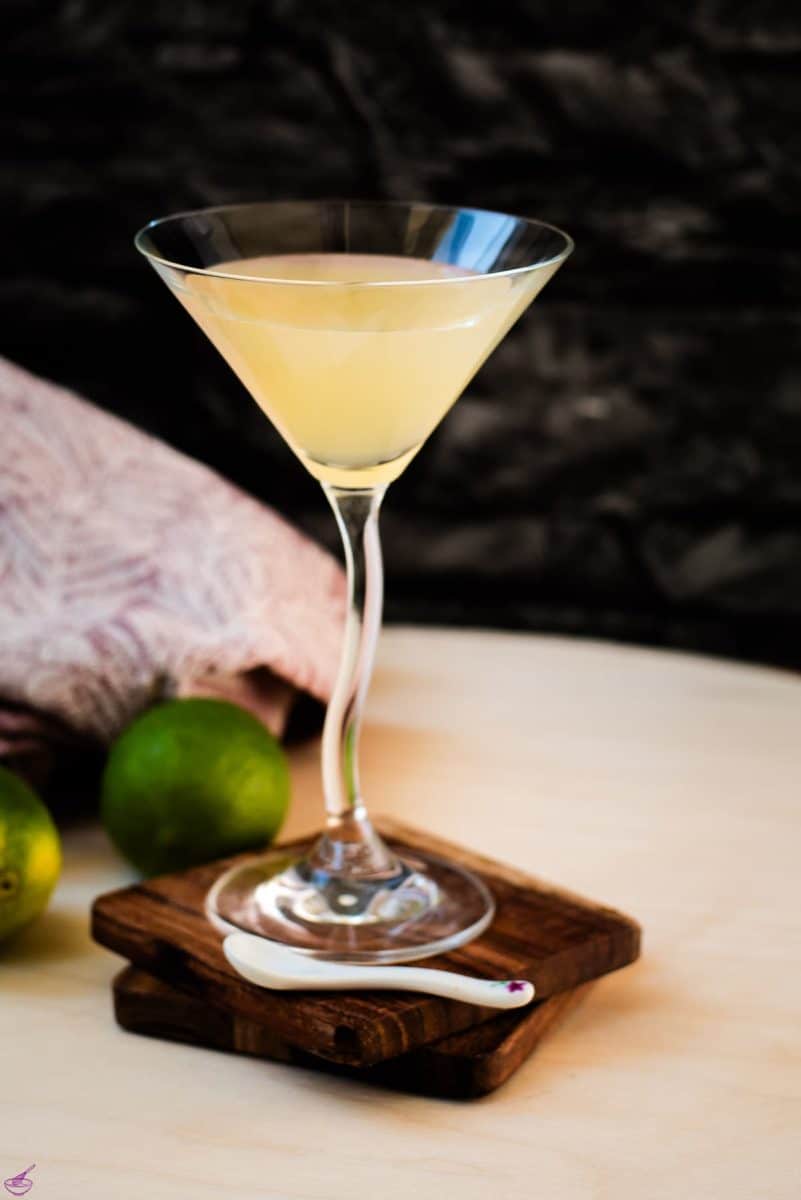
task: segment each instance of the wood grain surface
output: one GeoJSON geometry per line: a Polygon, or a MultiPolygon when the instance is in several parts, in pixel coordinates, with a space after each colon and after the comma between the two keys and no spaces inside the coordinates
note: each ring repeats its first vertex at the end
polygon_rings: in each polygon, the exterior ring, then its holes
{"type": "MultiPolygon", "coordinates": [[[[45,915],[0,948],[0,1182],[36,1162],[30,1200],[352,1200],[357,1197],[457,1200],[537,1196],[552,1200],[797,1200],[801,1085],[798,1014],[801,1010],[799,827],[801,787],[801,679],[795,675],[678,654],[563,639],[483,632],[390,628],[384,631],[363,739],[362,785],[377,809],[609,902],[643,921],[647,951],[635,969],[611,973],[497,1092],[467,1103],[376,1088],[349,1077],[125,1033],[111,1015],[111,980],[124,964],[89,938],[88,909],[95,897],[135,882],[98,823],[65,829],[63,874],[45,915]]],[[[309,835],[322,819],[318,744],[291,749],[293,795],[286,838],[309,835]]]]}
{"type": "MultiPolygon", "coordinates": [[[[220,934],[210,925],[203,911],[204,898],[213,881],[234,859],[155,879],[99,897],[91,909],[93,938],[159,978],[245,1020],[268,1025],[281,1040],[335,1062],[364,1067],[391,1059],[492,1018],[492,1010],[424,994],[383,992],[269,992],[246,981],[235,973],[222,954],[220,934]]],[[[397,823],[384,820],[376,824],[404,852],[420,846],[466,865],[480,874],[495,897],[497,909],[493,924],[480,938],[448,954],[430,960],[431,965],[488,978],[529,978],[541,1000],[631,963],[639,954],[640,930],[631,918],[543,883],[523,873],[397,823]]],[[[299,851],[308,843],[304,840],[288,847],[299,851]]]]}

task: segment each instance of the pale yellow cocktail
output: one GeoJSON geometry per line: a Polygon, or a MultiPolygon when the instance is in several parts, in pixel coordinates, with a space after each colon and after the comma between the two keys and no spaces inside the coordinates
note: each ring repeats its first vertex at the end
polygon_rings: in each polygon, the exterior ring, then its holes
{"type": "Polygon", "coordinates": [[[215,275],[186,275],[174,291],[311,473],[322,481],[348,487],[366,487],[395,480],[457,398],[481,364],[553,272],[547,268],[530,274],[482,277],[453,265],[399,256],[340,254],[304,254],[256,257],[215,263],[215,275]],[[333,282],[346,285],[335,289],[319,285],[333,282]]]}

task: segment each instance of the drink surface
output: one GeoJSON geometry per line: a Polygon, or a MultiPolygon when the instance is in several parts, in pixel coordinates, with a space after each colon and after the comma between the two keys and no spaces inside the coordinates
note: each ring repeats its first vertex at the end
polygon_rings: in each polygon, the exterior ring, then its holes
{"type": "Polygon", "coordinates": [[[299,254],[246,258],[216,263],[212,270],[221,274],[188,274],[168,279],[174,291],[311,473],[323,482],[355,488],[385,483],[397,477],[460,394],[489,353],[555,270],[555,265],[516,275],[478,275],[462,268],[418,258],[372,254],[299,254]]]}

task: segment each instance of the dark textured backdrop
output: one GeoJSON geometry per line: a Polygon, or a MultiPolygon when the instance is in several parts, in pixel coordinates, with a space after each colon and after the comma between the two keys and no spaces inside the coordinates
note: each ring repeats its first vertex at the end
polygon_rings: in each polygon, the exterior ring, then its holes
{"type": "Polygon", "coordinates": [[[240,199],[339,195],[427,199],[502,208],[554,220],[575,234],[578,250],[390,494],[385,519],[390,617],[566,630],[693,647],[801,665],[801,375],[799,259],[801,20],[796,2],[647,5],[508,0],[502,5],[299,2],[7,0],[2,9],[2,218],[4,265],[0,287],[0,351],[135,421],[210,463],[334,544],[321,496],[179,307],[131,248],[131,235],[145,220],[175,209],[240,199]]]}

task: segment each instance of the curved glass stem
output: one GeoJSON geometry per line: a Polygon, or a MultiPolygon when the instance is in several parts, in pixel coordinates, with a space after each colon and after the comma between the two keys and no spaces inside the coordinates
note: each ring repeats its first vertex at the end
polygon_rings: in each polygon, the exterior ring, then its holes
{"type": "Polygon", "coordinates": [[[306,866],[316,872],[380,881],[404,873],[401,864],[372,829],[360,791],[358,757],[360,726],[373,668],[382,615],[383,597],[383,570],[378,519],[385,488],[345,489],[323,484],[323,489],[335,514],[344,545],[348,587],[348,604],[341,661],[335,687],[327,710],[322,741],[322,771],[326,813],[326,830],[308,856],[306,866]]]}

